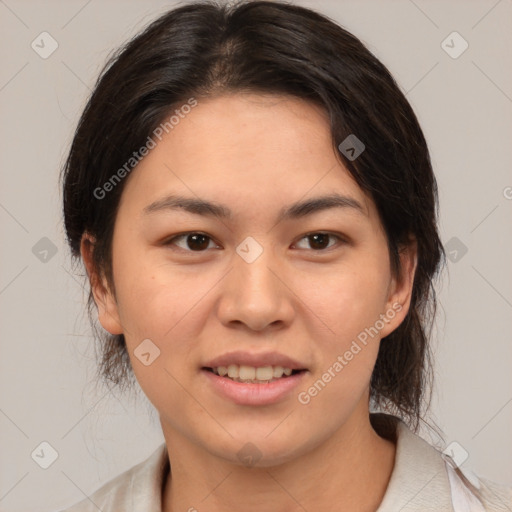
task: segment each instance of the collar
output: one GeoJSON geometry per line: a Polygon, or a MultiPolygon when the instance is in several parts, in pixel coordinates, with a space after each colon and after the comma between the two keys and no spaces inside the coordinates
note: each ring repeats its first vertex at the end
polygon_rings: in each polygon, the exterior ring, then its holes
{"type": "Polygon", "coordinates": [[[394,441],[396,445],[395,464],[385,493],[377,512],[411,512],[420,510],[426,512],[453,511],[450,485],[444,459],[439,451],[409,429],[406,423],[397,417],[380,413],[372,413],[370,417],[373,426],[380,435],[394,441]]]}
{"type": "MultiPolygon", "coordinates": [[[[371,413],[370,418],[373,426],[380,435],[397,443],[394,467],[385,494],[377,512],[411,512],[420,510],[425,512],[454,511],[451,502],[450,484],[444,460],[441,453],[417,435],[413,433],[405,423],[397,417],[381,413],[371,413]]],[[[97,512],[98,507],[103,511],[136,510],[140,512],[162,512],[162,503],[163,485],[169,473],[170,467],[165,441],[146,459],[110,481],[81,503],[81,509],[72,507],[65,512],[97,512]]]]}

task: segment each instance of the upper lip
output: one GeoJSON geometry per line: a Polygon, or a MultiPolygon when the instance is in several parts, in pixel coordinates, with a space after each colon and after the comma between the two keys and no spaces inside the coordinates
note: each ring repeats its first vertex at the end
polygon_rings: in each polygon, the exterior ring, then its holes
{"type": "Polygon", "coordinates": [[[222,366],[226,367],[233,364],[236,365],[242,365],[254,367],[277,366],[281,366],[285,368],[289,368],[293,370],[305,370],[306,366],[288,356],[275,352],[252,353],[241,351],[232,351],[209,360],[203,367],[214,368],[222,366]]]}

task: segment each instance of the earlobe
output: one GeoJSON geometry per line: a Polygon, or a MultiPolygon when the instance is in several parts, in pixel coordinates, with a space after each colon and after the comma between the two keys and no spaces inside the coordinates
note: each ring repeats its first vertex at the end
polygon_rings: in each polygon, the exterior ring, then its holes
{"type": "Polygon", "coordinates": [[[111,334],[122,334],[123,332],[118,312],[117,303],[112,293],[104,276],[103,277],[95,266],[92,255],[93,254],[95,239],[90,235],[86,233],[82,237],[80,251],[89,279],[89,281],[94,300],[98,310],[98,318],[102,327],[111,334]]]}
{"type": "Polygon", "coordinates": [[[416,240],[411,240],[409,244],[401,249],[399,253],[400,263],[400,276],[393,276],[390,284],[388,300],[386,306],[386,312],[386,316],[392,317],[381,332],[381,336],[385,337],[395,330],[402,322],[406,316],[409,310],[412,294],[413,286],[417,265],[417,244],[416,240]],[[392,316],[387,314],[392,311],[392,316]]]}

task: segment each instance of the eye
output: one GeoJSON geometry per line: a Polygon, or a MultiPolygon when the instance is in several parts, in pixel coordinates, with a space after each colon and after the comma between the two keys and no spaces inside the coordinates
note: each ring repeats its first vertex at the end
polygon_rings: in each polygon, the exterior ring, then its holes
{"type": "Polygon", "coordinates": [[[190,252],[204,252],[205,249],[208,249],[209,243],[214,241],[208,235],[198,232],[188,232],[173,237],[164,242],[164,245],[176,245],[181,249],[190,252]],[[180,240],[184,240],[184,246],[177,243],[180,240]]]}
{"type": "MultiPolygon", "coordinates": [[[[213,241],[211,237],[203,233],[197,232],[187,232],[173,237],[165,241],[163,245],[174,245],[183,250],[189,252],[203,252],[210,248],[210,242],[214,243],[214,247],[218,247],[213,241]]],[[[310,233],[302,237],[299,242],[306,240],[309,244],[311,249],[317,252],[323,251],[332,247],[335,243],[329,244],[329,240],[335,239],[341,242],[345,241],[339,236],[331,233],[321,232],[317,232],[315,233],[310,233]]]]}
{"type": "Polygon", "coordinates": [[[331,233],[320,232],[315,233],[309,233],[299,240],[307,240],[310,244],[313,249],[318,252],[330,248],[335,244],[328,245],[329,238],[334,238],[341,242],[345,241],[339,236],[331,233]]]}

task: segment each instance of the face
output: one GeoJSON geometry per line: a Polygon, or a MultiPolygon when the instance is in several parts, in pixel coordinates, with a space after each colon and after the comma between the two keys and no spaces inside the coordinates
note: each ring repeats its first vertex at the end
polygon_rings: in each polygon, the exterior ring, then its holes
{"type": "MultiPolygon", "coordinates": [[[[352,419],[368,417],[368,389],[381,338],[396,329],[407,312],[415,265],[415,253],[405,250],[402,256],[403,279],[397,280],[391,273],[386,238],[374,204],[353,180],[332,147],[327,117],[320,108],[294,98],[238,94],[202,100],[158,143],[127,178],[115,224],[112,255],[115,296],[100,282],[93,287],[102,327],[114,334],[123,333],[138,383],[158,411],[166,439],[181,438],[189,441],[203,452],[240,464],[240,451],[249,441],[258,448],[259,465],[272,465],[293,459],[326,442],[352,419]],[[282,372],[276,366],[296,370],[269,383],[238,383],[228,377],[240,369],[242,379],[272,378],[282,372]],[[210,368],[234,365],[226,377],[215,375],[210,368]],[[211,203],[211,207],[190,203],[198,201],[211,203]],[[176,207],[178,195],[185,201],[176,207]]],[[[94,272],[84,243],[83,253],[90,275],[94,272]]]]}

